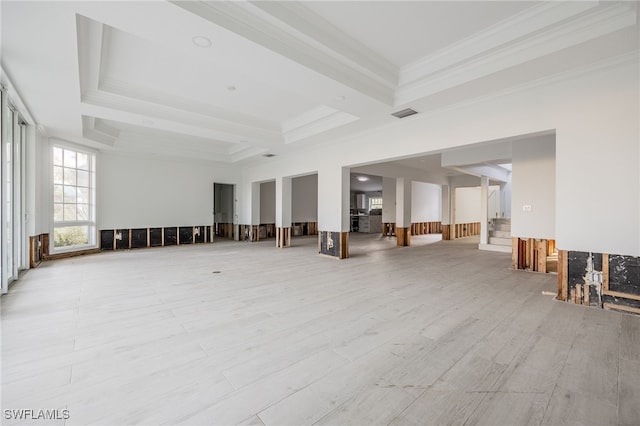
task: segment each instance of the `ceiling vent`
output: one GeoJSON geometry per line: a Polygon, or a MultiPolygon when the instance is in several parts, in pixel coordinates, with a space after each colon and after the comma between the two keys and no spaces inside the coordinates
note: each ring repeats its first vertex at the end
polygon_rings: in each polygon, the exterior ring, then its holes
{"type": "Polygon", "coordinates": [[[275,156],[275,154],[270,153],[266,153],[262,155],[263,157],[270,158],[275,156]]]}
{"type": "Polygon", "coordinates": [[[406,108],[406,109],[401,110],[391,114],[391,115],[401,119],[409,116],[417,114],[418,112],[410,108],[406,108]]]}

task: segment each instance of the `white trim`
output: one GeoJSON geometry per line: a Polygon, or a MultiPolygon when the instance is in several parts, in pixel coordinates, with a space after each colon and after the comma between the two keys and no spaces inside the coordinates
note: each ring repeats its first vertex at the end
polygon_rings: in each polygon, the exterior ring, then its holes
{"type": "Polygon", "coordinates": [[[285,22],[274,20],[274,16],[247,2],[238,2],[170,1],[174,4],[209,21],[303,65],[388,105],[392,105],[394,81],[388,81],[384,70],[375,72],[330,48],[285,22]]]}
{"type": "Polygon", "coordinates": [[[403,82],[396,91],[395,105],[401,105],[406,104],[420,98],[425,97],[516,65],[522,64],[526,62],[628,27],[636,24],[636,8],[632,5],[622,3],[596,9],[571,21],[539,34],[505,45],[490,52],[478,52],[475,58],[446,68],[442,68],[419,77],[406,77],[402,71],[400,80],[403,82]]]}
{"type": "Polygon", "coordinates": [[[520,38],[588,10],[598,6],[598,1],[583,1],[581,2],[546,2],[538,4],[468,37],[452,44],[448,45],[442,49],[426,57],[405,66],[400,70],[400,77],[399,84],[403,85],[422,78],[482,53],[520,38]]]}
{"type": "Polygon", "coordinates": [[[98,214],[96,193],[97,189],[97,175],[98,151],[75,143],[55,138],[49,139],[49,160],[48,164],[49,168],[49,205],[51,206],[50,215],[50,229],[49,233],[50,239],[49,249],[51,254],[55,254],[86,250],[96,248],[99,246],[98,238],[97,221],[98,214]],[[62,221],[56,222],[54,219],[54,194],[53,187],[55,184],[53,178],[53,158],[52,154],[55,147],[59,148],[72,150],[76,152],[89,155],[90,160],[89,177],[90,175],[89,198],[89,214],[93,220],[69,221],[62,221]],[[71,246],[67,246],[58,248],[55,247],[55,236],[54,232],[56,228],[71,227],[73,226],[88,226],[88,233],[89,243],[71,246]]]}

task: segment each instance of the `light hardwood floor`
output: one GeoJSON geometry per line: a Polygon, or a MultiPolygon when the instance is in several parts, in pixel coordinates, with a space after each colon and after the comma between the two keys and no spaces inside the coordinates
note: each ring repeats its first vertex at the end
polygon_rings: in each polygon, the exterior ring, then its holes
{"type": "MultiPolygon", "coordinates": [[[[412,237],[413,247],[397,248],[393,240],[358,234],[351,237],[351,259],[341,261],[317,255],[316,238],[293,238],[293,247],[277,250],[271,241],[255,243],[233,242],[109,253],[45,263],[29,273],[2,300],[2,409],[69,409],[70,419],[54,422],[36,421],[32,424],[168,424],[321,425],[429,424],[481,425],[640,424],[640,317],[557,302],[542,291],[554,292],[556,276],[510,270],[510,255],[476,250],[477,239],[435,242],[435,236],[412,237]]],[[[3,424],[20,423],[3,419],[3,424]]]]}

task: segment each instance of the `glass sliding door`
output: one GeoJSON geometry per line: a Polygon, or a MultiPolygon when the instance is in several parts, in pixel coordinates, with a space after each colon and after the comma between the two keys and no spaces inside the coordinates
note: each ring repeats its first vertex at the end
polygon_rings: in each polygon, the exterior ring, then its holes
{"type": "Polygon", "coordinates": [[[1,179],[0,216],[0,261],[1,293],[6,293],[10,282],[18,278],[19,271],[27,267],[24,252],[26,246],[25,205],[25,157],[24,148],[26,144],[26,125],[18,113],[10,106],[6,97],[6,93],[3,89],[0,93],[1,99],[1,112],[0,175],[1,179]]]}

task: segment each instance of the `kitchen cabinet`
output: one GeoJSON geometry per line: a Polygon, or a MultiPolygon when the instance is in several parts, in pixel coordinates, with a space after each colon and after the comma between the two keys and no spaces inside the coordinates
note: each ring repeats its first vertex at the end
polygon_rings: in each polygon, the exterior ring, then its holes
{"type": "Polygon", "coordinates": [[[369,225],[369,216],[359,216],[359,232],[368,233],[370,228],[369,225]]]}

